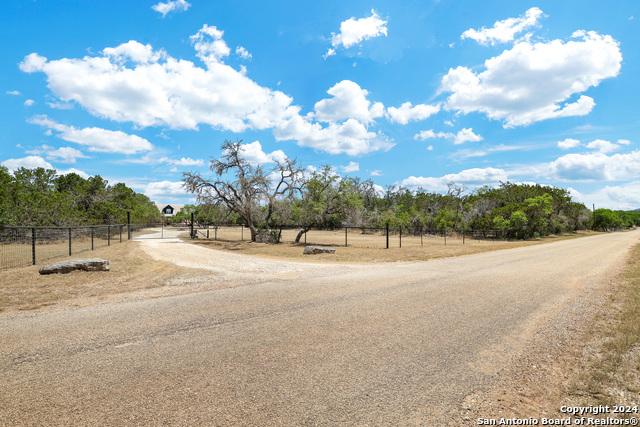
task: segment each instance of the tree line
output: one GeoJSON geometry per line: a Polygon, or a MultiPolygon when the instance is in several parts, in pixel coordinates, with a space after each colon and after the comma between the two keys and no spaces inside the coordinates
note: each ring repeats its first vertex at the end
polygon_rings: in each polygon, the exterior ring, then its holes
{"type": "Polygon", "coordinates": [[[70,226],[126,223],[127,212],[131,212],[131,221],[136,223],[161,221],[161,214],[155,205],[147,196],[135,192],[122,183],[111,185],[99,175],[93,176],[86,179],[77,174],[58,175],[55,170],[40,168],[31,169],[19,168],[10,174],[6,167],[0,166],[0,226],[70,226]]]}
{"type": "Polygon", "coordinates": [[[198,172],[183,173],[183,181],[186,189],[197,196],[199,204],[185,206],[173,220],[187,220],[193,212],[195,221],[201,224],[242,224],[250,228],[252,241],[260,230],[294,226],[300,228],[296,241],[311,228],[361,227],[376,228],[389,227],[415,233],[446,229],[453,230],[500,230],[506,237],[524,239],[576,231],[586,229],[609,230],[640,225],[640,213],[599,209],[593,212],[580,203],[573,201],[568,190],[542,185],[517,184],[506,182],[496,188],[484,187],[471,191],[454,183],[448,184],[448,190],[445,194],[420,189],[414,191],[398,186],[389,186],[381,195],[372,181],[340,175],[327,165],[309,175],[295,160],[277,161],[274,167],[268,170],[243,158],[241,141],[234,142],[224,141],[221,159],[212,159],[210,166],[213,176],[205,176],[198,172]]]}

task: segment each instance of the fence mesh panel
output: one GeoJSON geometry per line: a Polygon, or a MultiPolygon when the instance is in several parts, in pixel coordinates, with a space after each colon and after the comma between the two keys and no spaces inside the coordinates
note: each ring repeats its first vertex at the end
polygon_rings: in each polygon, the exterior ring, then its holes
{"type": "Polygon", "coordinates": [[[22,267],[37,264],[47,260],[64,257],[104,247],[127,240],[127,226],[123,224],[115,225],[86,226],[74,227],[0,227],[0,269],[22,267]]]}

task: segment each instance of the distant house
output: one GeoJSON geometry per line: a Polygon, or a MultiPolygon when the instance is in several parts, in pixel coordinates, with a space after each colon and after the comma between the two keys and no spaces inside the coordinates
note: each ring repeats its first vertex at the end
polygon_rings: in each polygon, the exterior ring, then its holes
{"type": "Polygon", "coordinates": [[[156,205],[163,217],[168,218],[170,218],[176,215],[185,205],[183,204],[162,204],[156,203],[156,205]]]}

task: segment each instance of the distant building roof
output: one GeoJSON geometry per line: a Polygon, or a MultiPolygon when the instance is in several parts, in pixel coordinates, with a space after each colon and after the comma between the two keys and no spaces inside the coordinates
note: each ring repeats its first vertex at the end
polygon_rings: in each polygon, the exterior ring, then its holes
{"type": "Polygon", "coordinates": [[[170,203],[168,204],[155,203],[156,206],[161,213],[166,217],[171,217],[178,213],[185,205],[185,204],[170,203]]]}

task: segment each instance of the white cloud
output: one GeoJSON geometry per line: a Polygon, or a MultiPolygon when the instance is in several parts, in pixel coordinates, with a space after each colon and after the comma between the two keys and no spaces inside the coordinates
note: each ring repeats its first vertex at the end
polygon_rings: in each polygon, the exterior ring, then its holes
{"type": "Polygon", "coordinates": [[[158,161],[161,163],[166,163],[171,164],[177,166],[204,166],[204,160],[202,159],[182,158],[178,160],[165,157],[163,157],[158,161]]]}
{"type": "Polygon", "coordinates": [[[172,200],[179,199],[192,199],[193,195],[186,192],[181,181],[176,182],[170,181],[161,181],[157,182],[151,182],[145,185],[143,192],[146,196],[153,200],[164,199],[168,199],[172,200]]]}
{"type": "Polygon", "coordinates": [[[324,59],[326,60],[328,57],[336,55],[336,53],[335,49],[331,48],[327,50],[327,51],[323,56],[324,59]]]}
{"type": "Polygon", "coordinates": [[[73,168],[69,168],[71,169],[62,170],[58,170],[57,173],[59,175],[67,175],[73,173],[74,173],[80,176],[85,179],[87,179],[91,176],[84,171],[73,168]]]}
{"type": "Polygon", "coordinates": [[[35,101],[32,99],[26,99],[28,100],[24,101],[24,106],[29,107],[35,104],[35,101]]]}
{"type": "Polygon", "coordinates": [[[330,123],[324,128],[318,123],[312,123],[306,118],[296,115],[289,120],[283,125],[274,130],[274,134],[277,140],[297,140],[298,145],[325,151],[331,154],[339,154],[358,155],[380,150],[388,150],[394,145],[378,134],[368,131],[365,125],[354,119],[349,119],[343,123],[330,123]]]}
{"type": "Polygon", "coordinates": [[[334,122],[353,118],[363,123],[370,123],[376,118],[383,116],[384,112],[384,108],[383,104],[378,102],[373,104],[367,99],[368,91],[363,89],[355,82],[348,80],[343,80],[332,87],[326,92],[334,98],[324,99],[315,103],[315,114],[313,115],[316,120],[323,122],[334,122]]]}
{"type": "Polygon", "coordinates": [[[436,133],[432,130],[422,131],[414,136],[414,140],[423,140],[435,138],[443,138],[447,139],[451,141],[456,145],[462,144],[465,142],[475,142],[482,141],[484,138],[481,136],[474,133],[472,128],[464,128],[457,133],[443,132],[436,133]]]}
{"type": "Polygon", "coordinates": [[[593,141],[586,145],[587,148],[594,149],[602,153],[607,153],[615,151],[620,148],[620,145],[613,143],[609,141],[597,139],[593,141]]]}
{"type": "Polygon", "coordinates": [[[619,144],[624,145],[629,145],[633,143],[629,140],[624,139],[620,139],[616,142],[619,144]]]}
{"type": "Polygon", "coordinates": [[[4,161],[0,162],[3,166],[7,167],[10,171],[14,171],[22,167],[29,169],[40,168],[51,169],[55,169],[52,165],[39,156],[27,156],[27,157],[16,159],[8,159],[4,161]]]}
{"type": "Polygon", "coordinates": [[[135,63],[145,64],[150,63],[154,63],[166,56],[165,51],[154,51],[151,45],[145,45],[133,40],[113,48],[105,48],[103,51],[104,56],[115,62],[120,63],[127,60],[131,60],[135,63]]]}
{"type": "MultiPolygon", "coordinates": [[[[221,60],[231,52],[222,37],[223,32],[214,27],[204,25],[192,39],[197,56],[204,62],[205,68],[197,66],[191,61],[174,59],[163,51],[156,51],[150,46],[131,41],[113,48],[104,48],[102,56],[73,59],[48,60],[36,53],[29,54],[19,66],[23,72],[42,72],[46,74],[48,86],[62,103],[76,102],[95,116],[120,122],[132,122],[136,127],[166,126],[172,129],[198,129],[199,124],[207,124],[217,130],[237,132],[271,129],[277,140],[295,140],[298,144],[335,154],[342,153],[354,155],[389,149],[393,145],[382,135],[371,131],[367,128],[375,119],[384,115],[384,106],[379,102],[373,103],[367,99],[368,92],[355,83],[347,80],[337,83],[327,92],[334,97],[317,102],[315,111],[304,116],[300,115],[301,108],[292,104],[293,99],[281,92],[262,87],[221,60]],[[315,120],[325,121],[325,126],[315,120]]],[[[93,151],[118,151],[128,154],[152,149],[150,142],[122,133],[112,133],[119,148],[106,145],[106,130],[65,127],[45,118],[49,123],[38,123],[58,131],[63,139],[91,146],[93,151]],[[87,141],[91,132],[94,142],[87,141]],[[125,153],[122,147],[131,147],[125,153]],[[104,138],[97,138],[102,131],[104,138]],[[124,142],[128,138],[136,141],[124,142]]]]}
{"type": "Polygon", "coordinates": [[[56,161],[64,163],[76,163],[76,158],[89,158],[86,156],[79,150],[71,147],[62,147],[57,149],[50,149],[46,151],[47,159],[52,161],[56,161]]]}
{"type": "Polygon", "coordinates": [[[244,47],[238,46],[235,51],[237,55],[244,59],[248,59],[252,58],[252,56],[244,47]]]}
{"type": "Polygon", "coordinates": [[[520,33],[529,28],[538,26],[538,20],[543,16],[543,12],[538,7],[533,7],[526,11],[525,15],[518,18],[511,18],[501,21],[496,21],[493,27],[488,29],[484,27],[480,30],[470,29],[466,31],[461,35],[461,39],[469,38],[474,40],[483,45],[509,42],[514,40],[516,34],[520,33]]]}
{"type": "Polygon", "coordinates": [[[230,49],[222,38],[225,32],[216,28],[215,26],[208,26],[206,23],[196,34],[191,36],[190,38],[197,52],[197,56],[207,65],[218,63],[223,58],[230,55],[230,49]]]}
{"type": "Polygon", "coordinates": [[[603,152],[599,152],[583,154],[574,153],[563,156],[548,164],[536,168],[539,174],[560,179],[572,181],[586,180],[607,181],[621,181],[636,180],[640,179],[640,151],[636,150],[629,153],[622,153],[609,156],[603,152]]]}
{"type": "Polygon", "coordinates": [[[282,150],[277,150],[267,154],[263,151],[261,143],[259,141],[255,141],[247,144],[241,144],[242,157],[249,162],[255,164],[260,165],[269,163],[282,162],[285,160],[286,156],[282,150]]]}
{"type": "Polygon", "coordinates": [[[558,40],[542,43],[521,42],[500,55],[485,61],[485,71],[478,74],[463,66],[452,69],[443,77],[441,91],[451,93],[445,105],[446,109],[459,111],[463,113],[482,112],[492,119],[504,121],[504,127],[521,126],[552,118],[585,115],[590,112],[595,104],[594,99],[583,95],[575,101],[569,101],[573,96],[599,84],[604,79],[618,76],[622,60],[618,42],[608,35],[602,36],[595,32],[577,31],[572,37],[579,39],[565,42],[558,40]]]}
{"type": "Polygon", "coordinates": [[[462,171],[458,173],[445,175],[441,177],[419,177],[411,176],[401,181],[400,185],[414,190],[418,188],[423,188],[429,191],[444,191],[448,189],[447,184],[453,182],[460,185],[461,184],[472,187],[479,187],[483,185],[495,185],[508,180],[507,174],[504,170],[495,168],[475,168],[462,171]]]}
{"type": "Polygon", "coordinates": [[[482,136],[474,134],[472,128],[463,128],[454,136],[453,141],[455,145],[462,144],[466,142],[476,142],[481,141],[484,139],[482,136]]]}
{"type": "Polygon", "coordinates": [[[54,102],[47,102],[47,104],[50,108],[54,109],[65,110],[69,110],[73,109],[73,105],[72,103],[54,102]]]}
{"type": "Polygon", "coordinates": [[[7,91],[6,94],[11,95],[18,96],[22,94],[19,91],[15,90],[11,91],[7,91]]]}
{"type": "Polygon", "coordinates": [[[152,6],[152,9],[160,13],[165,17],[169,13],[175,11],[179,12],[181,11],[185,11],[192,5],[184,0],[177,0],[171,1],[171,0],[164,3],[160,2],[152,6]]]}
{"type": "Polygon", "coordinates": [[[96,127],[79,129],[72,126],[63,125],[56,122],[45,116],[35,116],[28,120],[29,123],[40,125],[58,132],[57,136],[65,141],[72,142],[82,145],[87,146],[89,151],[96,152],[103,152],[127,154],[132,154],[153,149],[153,145],[145,139],[134,135],[127,134],[121,131],[112,131],[96,127]]]}
{"type": "Polygon", "coordinates": [[[579,140],[568,138],[562,141],[558,141],[557,144],[558,148],[565,150],[577,147],[581,144],[579,140]]]}
{"type": "Polygon", "coordinates": [[[616,186],[606,186],[590,193],[581,193],[572,189],[571,193],[573,198],[577,201],[583,203],[589,207],[593,204],[598,208],[606,208],[616,210],[631,210],[640,209],[640,183],[636,182],[632,182],[616,186]]]}
{"type": "Polygon", "coordinates": [[[381,176],[383,175],[382,171],[378,170],[374,170],[370,172],[370,176],[381,176]]]}
{"type": "Polygon", "coordinates": [[[103,49],[103,56],[74,59],[47,60],[36,53],[29,54],[20,65],[21,70],[28,72],[42,72],[46,74],[49,88],[63,102],[76,101],[95,116],[121,122],[129,121],[140,127],[157,126],[167,126],[173,129],[196,129],[200,123],[207,124],[217,129],[241,132],[247,129],[262,129],[274,127],[297,113],[296,107],[291,106],[292,99],[284,93],[263,88],[238,71],[220,62],[222,57],[228,54],[228,48],[221,38],[222,32],[205,25],[193,39],[197,54],[206,63],[206,68],[202,68],[187,60],[178,60],[131,41],[112,49],[103,49]],[[124,54],[141,62],[123,63],[124,54]]]}
{"type": "Polygon", "coordinates": [[[423,120],[439,112],[441,108],[440,104],[432,105],[421,104],[414,106],[409,102],[405,102],[398,108],[390,107],[386,110],[392,122],[399,123],[404,125],[411,121],[416,121],[423,120]]]}
{"type": "Polygon", "coordinates": [[[333,48],[330,48],[325,55],[325,59],[329,56],[335,54],[335,49],[341,46],[347,49],[366,40],[383,35],[387,37],[387,21],[380,18],[376,11],[372,9],[370,17],[357,19],[353,17],[341,23],[340,28],[340,33],[336,34],[332,32],[332,37],[331,41],[333,48]]]}
{"type": "Polygon", "coordinates": [[[355,162],[351,161],[348,165],[344,166],[340,166],[340,170],[345,173],[348,173],[355,172],[360,170],[359,164],[355,162]]]}

